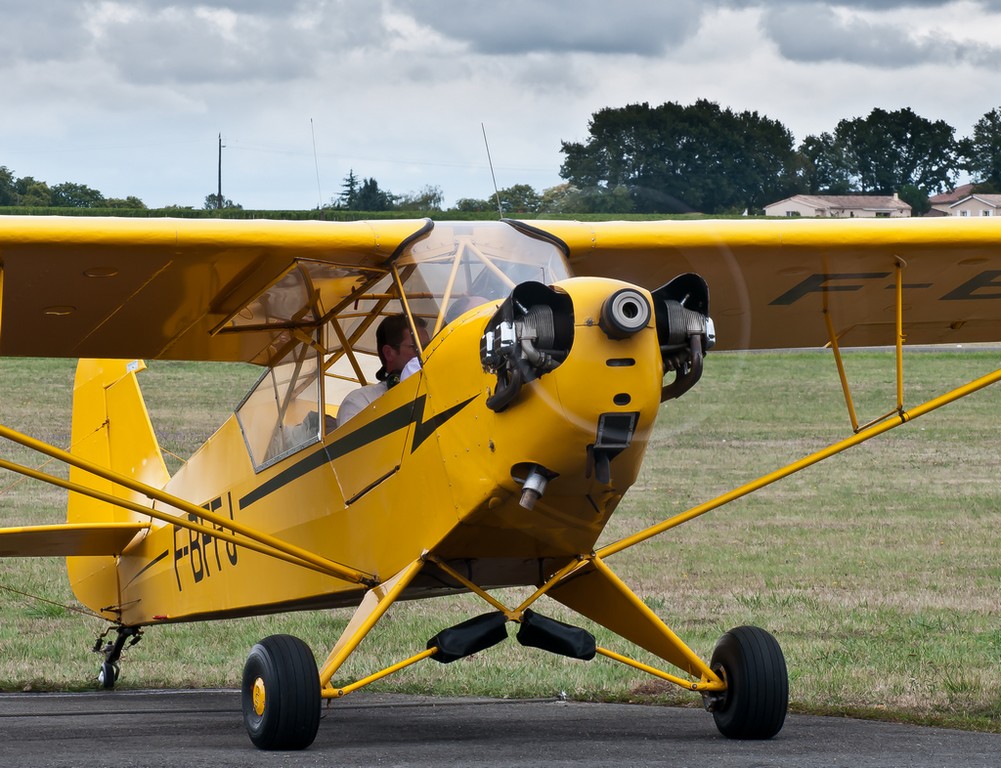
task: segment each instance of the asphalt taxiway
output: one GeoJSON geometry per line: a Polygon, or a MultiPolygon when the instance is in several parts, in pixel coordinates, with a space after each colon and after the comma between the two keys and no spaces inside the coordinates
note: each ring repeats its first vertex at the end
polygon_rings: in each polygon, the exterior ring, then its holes
{"type": "Polygon", "coordinates": [[[67,694],[0,694],[0,765],[23,768],[95,768],[273,766],[483,766],[682,766],[722,768],[756,766],[795,766],[916,768],[950,766],[996,768],[1001,762],[1001,734],[989,734],[837,718],[790,715],[778,737],[766,742],[729,741],[718,734],[710,715],[700,710],[621,704],[595,704],[547,700],[517,701],[470,698],[451,699],[358,693],[325,708],[316,742],[305,752],[261,752],[252,746],[242,724],[238,691],[120,691],[67,694]]]}

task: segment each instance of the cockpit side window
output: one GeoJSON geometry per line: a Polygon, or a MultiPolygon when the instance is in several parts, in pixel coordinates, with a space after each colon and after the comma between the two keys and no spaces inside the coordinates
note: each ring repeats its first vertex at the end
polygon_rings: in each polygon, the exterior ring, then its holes
{"type": "Polygon", "coordinates": [[[291,454],[320,440],[326,426],[320,391],[320,352],[311,345],[301,343],[291,351],[281,363],[267,369],[237,409],[236,414],[255,468],[258,471],[291,454]]]}

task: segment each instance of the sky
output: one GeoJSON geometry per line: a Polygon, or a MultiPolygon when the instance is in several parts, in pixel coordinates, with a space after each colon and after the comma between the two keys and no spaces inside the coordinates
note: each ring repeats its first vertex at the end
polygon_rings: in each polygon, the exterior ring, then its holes
{"type": "Polygon", "coordinates": [[[350,171],[398,195],[439,186],[448,205],[460,198],[489,198],[493,189],[487,143],[499,188],[528,183],[539,192],[560,183],[561,141],[587,141],[589,118],[602,108],[708,99],[738,111],[750,110],[783,122],[798,142],[879,107],[890,110],[908,107],[929,120],[944,120],[965,137],[983,114],[1001,105],[1001,0],[847,0],[843,2],[739,0],[397,0],[210,0],[177,2],[49,0],[0,0],[0,163],[19,177],[84,184],[110,197],[137,196],[151,208],[176,204],[200,208],[217,187],[220,134],[223,195],[248,209],[309,209],[332,202],[350,171]]]}

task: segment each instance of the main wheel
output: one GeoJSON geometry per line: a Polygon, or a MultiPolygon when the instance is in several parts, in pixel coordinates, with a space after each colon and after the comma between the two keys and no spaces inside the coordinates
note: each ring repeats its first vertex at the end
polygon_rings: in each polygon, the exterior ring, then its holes
{"type": "Polygon", "coordinates": [[[319,726],[321,697],[317,666],[310,647],[299,639],[288,635],[273,635],[262,640],[252,648],[244,668],[242,683],[242,708],[245,725],[252,741],[257,747],[267,750],[295,750],[307,748],[314,741],[319,726]]]}
{"type": "Polygon", "coordinates": [[[727,691],[713,709],[713,716],[718,730],[726,737],[736,739],[767,739],[776,735],[782,728],[788,707],[788,677],[784,656],[778,643],[772,635],[759,627],[743,626],[732,629],[723,635],[718,642],[711,658],[711,667],[723,676],[727,684],[727,691]]]}

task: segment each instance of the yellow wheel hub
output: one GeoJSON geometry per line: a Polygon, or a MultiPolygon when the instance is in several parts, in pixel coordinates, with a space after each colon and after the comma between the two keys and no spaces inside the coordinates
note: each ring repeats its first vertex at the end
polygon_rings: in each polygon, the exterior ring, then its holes
{"type": "Polygon", "coordinates": [[[263,716],[265,710],[266,698],[266,693],[265,684],[262,678],[258,677],[254,682],[253,691],[253,702],[254,710],[258,716],[263,716]]]}

